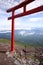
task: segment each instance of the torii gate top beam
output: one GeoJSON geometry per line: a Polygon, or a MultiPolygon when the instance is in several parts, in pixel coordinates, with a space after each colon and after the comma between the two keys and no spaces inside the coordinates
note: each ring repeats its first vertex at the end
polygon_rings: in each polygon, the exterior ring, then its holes
{"type": "Polygon", "coordinates": [[[7,12],[12,12],[10,11],[18,9],[34,1],[36,0],[27,0],[14,7],[7,10],[7,12]]]}
{"type": "MultiPolygon", "coordinates": [[[[38,12],[43,11],[43,6],[39,6],[41,7],[38,7],[34,9],[28,11],[15,15],[14,14],[14,18],[16,18],[28,15],[34,13],[38,12]]],[[[8,20],[12,19],[12,16],[8,18],[8,20]]]]}

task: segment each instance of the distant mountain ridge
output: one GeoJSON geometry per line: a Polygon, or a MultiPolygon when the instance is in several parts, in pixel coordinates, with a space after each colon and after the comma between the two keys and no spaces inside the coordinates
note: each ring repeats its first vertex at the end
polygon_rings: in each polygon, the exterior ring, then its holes
{"type": "MultiPolygon", "coordinates": [[[[30,30],[26,30],[20,29],[22,30],[15,30],[15,41],[18,41],[19,42],[31,44],[40,45],[40,46],[43,45],[43,28],[35,28],[30,30]]],[[[9,39],[11,39],[11,30],[3,30],[5,31],[0,31],[0,38],[9,39]]]]}

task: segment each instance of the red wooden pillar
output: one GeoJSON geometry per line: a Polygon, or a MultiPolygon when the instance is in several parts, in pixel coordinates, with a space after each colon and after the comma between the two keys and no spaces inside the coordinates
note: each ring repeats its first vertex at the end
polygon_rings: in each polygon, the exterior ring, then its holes
{"type": "Polygon", "coordinates": [[[12,29],[11,36],[12,34],[11,39],[11,50],[12,52],[15,51],[14,44],[15,44],[15,40],[14,36],[15,38],[14,33],[14,19],[15,21],[14,16],[14,11],[12,11],[12,29]]]}
{"type": "Polygon", "coordinates": [[[23,8],[23,12],[26,12],[26,4],[23,8]]]}
{"type": "MultiPolygon", "coordinates": [[[[23,11],[26,12],[26,4],[23,8],[23,11]]],[[[26,1],[27,0],[25,0],[25,1],[26,1]]]]}

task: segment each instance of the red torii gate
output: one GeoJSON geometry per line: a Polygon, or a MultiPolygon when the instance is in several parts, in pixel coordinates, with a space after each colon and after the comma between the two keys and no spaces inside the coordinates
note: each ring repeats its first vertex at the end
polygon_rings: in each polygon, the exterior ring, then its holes
{"type": "Polygon", "coordinates": [[[15,44],[14,31],[14,24],[15,18],[21,17],[27,15],[41,11],[43,11],[43,5],[41,6],[28,11],[26,11],[26,5],[34,1],[35,0],[27,0],[14,7],[7,10],[7,12],[12,12],[12,16],[7,18],[9,19],[8,20],[12,19],[12,32],[11,45],[11,50],[12,52],[15,51],[14,44],[15,44]],[[17,14],[15,16],[15,10],[19,9],[20,8],[23,7],[23,13],[17,14]]]}

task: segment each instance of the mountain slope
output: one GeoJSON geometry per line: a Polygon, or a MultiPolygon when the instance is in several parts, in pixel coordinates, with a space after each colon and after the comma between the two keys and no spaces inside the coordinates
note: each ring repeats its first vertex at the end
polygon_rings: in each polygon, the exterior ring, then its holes
{"type": "MultiPolygon", "coordinates": [[[[43,44],[43,29],[41,28],[42,29],[39,28],[37,29],[25,30],[15,30],[15,41],[25,43],[33,45],[38,45],[42,46],[43,44]]],[[[10,30],[8,31],[4,30],[6,31],[0,31],[0,38],[9,39],[11,39],[11,31],[10,30]]]]}

